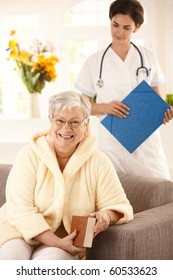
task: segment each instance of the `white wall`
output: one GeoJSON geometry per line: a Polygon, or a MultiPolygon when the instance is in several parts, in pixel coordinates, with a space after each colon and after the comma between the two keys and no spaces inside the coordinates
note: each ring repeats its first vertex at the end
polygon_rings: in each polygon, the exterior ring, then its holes
{"type": "MultiPolygon", "coordinates": [[[[0,16],[5,15],[28,14],[40,14],[40,21],[38,27],[34,30],[21,31],[20,37],[29,40],[42,35],[51,41],[55,46],[60,59],[60,64],[58,70],[58,76],[57,83],[49,87],[48,92],[60,91],[66,89],[68,78],[68,50],[67,45],[68,41],[72,39],[76,40],[80,38],[84,38],[88,40],[95,38],[99,43],[99,49],[105,46],[109,43],[110,37],[110,33],[109,26],[101,28],[89,27],[91,28],[77,28],[79,29],[68,28],[64,26],[64,13],[66,9],[75,3],[81,2],[78,0],[15,0],[0,0],[0,16]]],[[[142,25],[141,29],[135,34],[136,38],[143,38],[146,45],[152,48],[157,54],[162,68],[167,77],[167,81],[162,87],[163,94],[169,93],[173,92],[173,36],[173,22],[172,18],[173,4],[173,0],[140,0],[144,7],[144,9],[148,11],[147,16],[147,25],[142,25]]],[[[27,119],[15,120],[10,120],[0,119],[0,162],[5,161],[13,161],[16,152],[21,146],[27,142],[31,133],[45,125],[43,120],[31,120],[27,119]],[[22,132],[22,137],[18,132],[22,132]]],[[[173,167],[172,159],[173,159],[171,140],[173,137],[172,123],[162,127],[162,139],[165,149],[171,170],[173,167]]],[[[0,37],[5,36],[9,36],[9,30],[15,26],[4,26],[0,25],[0,37]]],[[[11,94],[7,98],[7,103],[11,104],[11,110],[14,109],[15,102],[12,90],[14,85],[11,90],[8,83],[8,91],[11,94]]],[[[44,94],[45,103],[47,103],[47,96],[44,94]]],[[[47,114],[46,108],[44,109],[45,117],[47,114]]],[[[1,40],[1,46],[5,43],[1,40]]],[[[108,6],[111,1],[107,1],[108,6]]],[[[2,47],[5,49],[5,45],[2,47]]]]}
{"type": "MultiPolygon", "coordinates": [[[[49,129],[49,123],[48,119],[30,119],[21,121],[15,120],[0,120],[0,132],[1,130],[0,139],[0,163],[13,163],[19,149],[28,144],[30,140],[34,134],[40,131],[44,131],[49,129]]],[[[160,128],[162,142],[165,152],[168,163],[172,177],[173,179],[173,148],[172,139],[171,135],[173,135],[173,123],[171,122],[166,125],[162,125],[160,128]]],[[[94,133],[97,135],[97,129],[98,119],[95,117],[91,117],[91,127],[94,133]]]]}
{"type": "MultiPolygon", "coordinates": [[[[42,36],[50,40],[55,46],[60,59],[60,63],[58,67],[58,79],[56,85],[56,90],[63,90],[67,87],[69,75],[68,60],[68,43],[71,39],[78,40],[82,39],[89,40],[95,39],[99,43],[98,48],[106,47],[111,39],[109,26],[101,28],[91,27],[73,28],[64,26],[64,14],[66,10],[74,4],[80,2],[80,0],[49,0],[51,1],[43,0],[16,0],[18,1],[10,0],[0,0],[0,15],[31,14],[39,14],[39,26],[34,30],[20,31],[20,37],[28,41],[34,38],[42,36]]],[[[173,0],[140,0],[146,12],[146,20],[147,24],[143,24],[138,32],[134,34],[134,38],[142,38],[144,41],[146,46],[150,47],[157,53],[159,61],[164,72],[166,74],[167,80],[165,84],[162,88],[164,93],[173,92],[173,63],[169,63],[173,60],[173,22],[172,18],[173,4],[173,0]]],[[[8,28],[15,28],[15,26],[6,26],[4,30],[2,26],[0,26],[0,36],[9,34],[8,28]]],[[[107,1],[108,7],[105,13],[105,17],[108,17],[108,9],[111,1],[107,1]]]]}

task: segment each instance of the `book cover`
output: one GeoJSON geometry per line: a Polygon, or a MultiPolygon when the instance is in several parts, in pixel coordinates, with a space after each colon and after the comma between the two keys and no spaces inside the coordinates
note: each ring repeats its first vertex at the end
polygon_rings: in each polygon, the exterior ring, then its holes
{"type": "Polygon", "coordinates": [[[76,246],[83,247],[92,247],[92,243],[93,239],[94,229],[96,221],[96,218],[85,216],[72,216],[71,231],[72,233],[76,228],[77,232],[77,235],[74,240],[73,244],[76,246]]]}
{"type": "Polygon", "coordinates": [[[163,123],[164,113],[171,107],[144,81],[142,81],[129,95],[121,101],[130,107],[130,113],[127,117],[122,119],[112,115],[107,115],[101,122],[110,133],[131,153],[133,153],[152,133],[163,123]]]}

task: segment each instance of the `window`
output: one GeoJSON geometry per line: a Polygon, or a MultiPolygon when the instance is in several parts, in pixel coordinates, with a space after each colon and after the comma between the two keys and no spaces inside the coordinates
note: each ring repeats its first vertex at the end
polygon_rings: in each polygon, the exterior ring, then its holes
{"type": "Polygon", "coordinates": [[[79,27],[86,26],[104,26],[109,24],[108,14],[109,10],[109,3],[113,2],[112,1],[98,0],[91,0],[85,1],[87,0],[83,0],[78,3],[66,11],[65,16],[65,26],[81,26],[79,27]]]}
{"type": "Polygon", "coordinates": [[[0,16],[0,23],[1,21],[0,30],[0,37],[4,39],[1,40],[0,49],[0,115],[4,115],[6,117],[21,117],[26,115],[27,111],[26,104],[27,104],[26,99],[26,93],[24,89],[23,85],[15,72],[13,68],[14,67],[12,62],[7,60],[8,55],[7,51],[6,51],[8,47],[9,37],[11,30],[18,30],[18,34],[19,38],[23,41],[23,43],[27,44],[27,39],[31,39],[31,36],[28,35],[38,29],[39,25],[39,19],[38,15],[30,15],[10,15],[0,16]]]}
{"type": "Polygon", "coordinates": [[[64,47],[66,54],[68,58],[68,65],[66,69],[68,78],[67,84],[69,88],[72,88],[84,62],[87,57],[98,50],[98,49],[106,46],[110,42],[109,19],[109,4],[113,1],[97,0],[83,0],[76,4],[75,4],[67,9],[64,14],[64,35],[65,33],[64,47]]]}
{"type": "MultiPolygon", "coordinates": [[[[21,1],[6,0],[0,2],[0,36],[1,40],[0,45],[0,116],[7,118],[23,118],[27,117],[27,94],[21,82],[18,78],[10,62],[6,60],[7,54],[6,50],[9,38],[9,34],[12,29],[16,29],[20,41],[25,44],[30,43],[36,38],[44,37],[54,44],[56,53],[60,60],[57,71],[57,81],[45,87],[42,97],[44,101],[44,107],[47,108],[47,96],[65,90],[73,88],[76,79],[86,58],[99,49],[105,48],[111,42],[111,38],[109,24],[109,6],[112,0],[69,0],[63,1],[51,0],[51,6],[48,0],[36,0],[38,1],[29,0],[21,1]]],[[[172,3],[168,0],[164,1],[163,7],[167,7],[164,14],[159,6],[160,1],[140,0],[145,9],[145,23],[138,32],[134,34],[133,41],[151,48],[158,54],[159,61],[165,63],[166,70],[169,77],[169,91],[172,92],[172,66],[170,60],[172,41],[170,34],[172,34],[171,16],[167,17],[171,11],[172,3]],[[162,16],[165,20],[163,25],[163,19],[158,16],[158,7],[162,16]],[[147,16],[149,9],[152,17],[147,16]],[[166,33],[165,38],[163,36],[165,29],[166,33]]],[[[44,109],[45,113],[44,117],[47,117],[47,111],[44,109]]],[[[163,66],[160,67],[165,70],[163,66]]]]}

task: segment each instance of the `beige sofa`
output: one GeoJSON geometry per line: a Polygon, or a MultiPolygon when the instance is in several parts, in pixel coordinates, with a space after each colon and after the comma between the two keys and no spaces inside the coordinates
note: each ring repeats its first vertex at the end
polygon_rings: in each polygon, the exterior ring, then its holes
{"type": "MultiPolygon", "coordinates": [[[[173,182],[159,178],[143,177],[131,175],[118,174],[127,195],[133,207],[135,215],[135,219],[127,224],[110,226],[108,230],[99,234],[93,241],[93,247],[87,250],[87,259],[96,259],[109,260],[113,259],[122,260],[140,260],[144,259],[148,260],[163,259],[169,259],[173,260],[173,182]]],[[[0,164],[0,207],[5,201],[5,185],[11,166],[9,165],[0,164]]]]}

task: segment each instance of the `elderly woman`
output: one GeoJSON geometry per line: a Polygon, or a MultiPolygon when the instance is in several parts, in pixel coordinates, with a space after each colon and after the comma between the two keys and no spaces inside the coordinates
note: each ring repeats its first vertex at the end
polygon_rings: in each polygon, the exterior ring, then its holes
{"type": "Polygon", "coordinates": [[[95,148],[96,137],[91,133],[89,126],[90,104],[84,96],[74,92],[63,92],[51,97],[49,107],[50,131],[38,134],[32,139],[31,144],[21,149],[16,159],[7,181],[6,202],[0,210],[0,259],[49,259],[53,260],[64,259],[77,259],[84,249],[73,245],[73,239],[78,235],[76,231],[70,233],[72,215],[90,215],[96,217],[96,224],[94,230],[94,235],[107,229],[110,224],[122,223],[126,223],[133,219],[133,213],[132,208],[125,194],[112,164],[108,158],[100,151],[95,148]]]}

